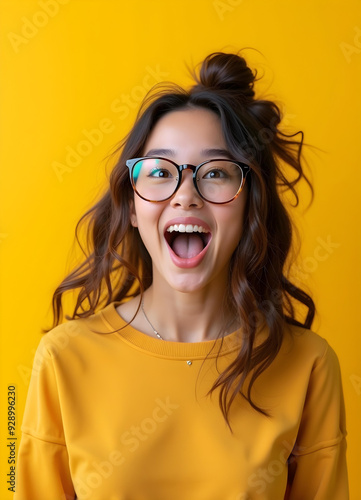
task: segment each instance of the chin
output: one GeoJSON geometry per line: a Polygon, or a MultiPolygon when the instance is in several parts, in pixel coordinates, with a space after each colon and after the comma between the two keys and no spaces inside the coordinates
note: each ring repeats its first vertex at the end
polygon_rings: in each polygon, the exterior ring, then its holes
{"type": "Polygon", "coordinates": [[[178,274],[178,276],[172,275],[158,275],[158,277],[153,276],[153,284],[155,280],[163,289],[165,293],[172,290],[183,293],[188,293],[197,292],[204,288],[207,285],[208,281],[205,276],[202,276],[185,272],[183,272],[178,274]]]}

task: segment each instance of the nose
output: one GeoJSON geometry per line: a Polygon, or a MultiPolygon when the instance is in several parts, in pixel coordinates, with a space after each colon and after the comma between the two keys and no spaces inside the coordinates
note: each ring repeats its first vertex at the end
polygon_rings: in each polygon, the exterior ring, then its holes
{"type": "Polygon", "coordinates": [[[171,199],[170,203],[172,207],[191,208],[199,208],[203,206],[203,201],[196,189],[193,182],[192,172],[189,168],[182,171],[182,179],[181,183],[179,187],[171,199]]]}

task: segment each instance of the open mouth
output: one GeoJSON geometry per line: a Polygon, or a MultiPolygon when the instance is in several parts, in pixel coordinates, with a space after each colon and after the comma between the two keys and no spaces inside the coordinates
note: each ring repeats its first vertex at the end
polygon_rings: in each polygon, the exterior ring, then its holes
{"type": "Polygon", "coordinates": [[[211,233],[206,229],[200,225],[186,224],[174,224],[167,227],[165,234],[165,238],[169,246],[177,256],[183,259],[191,259],[199,255],[207,246],[211,239],[211,233]]]}

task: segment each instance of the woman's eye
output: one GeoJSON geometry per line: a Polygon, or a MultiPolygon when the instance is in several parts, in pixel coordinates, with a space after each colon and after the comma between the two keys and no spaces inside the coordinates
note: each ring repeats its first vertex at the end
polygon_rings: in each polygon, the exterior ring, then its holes
{"type": "Polygon", "coordinates": [[[153,169],[153,170],[149,172],[148,176],[150,177],[161,178],[168,178],[172,177],[171,173],[168,170],[164,169],[153,169]]]}
{"type": "Polygon", "coordinates": [[[226,178],[228,177],[227,173],[220,169],[213,169],[206,173],[203,177],[205,179],[217,179],[226,178]]]}

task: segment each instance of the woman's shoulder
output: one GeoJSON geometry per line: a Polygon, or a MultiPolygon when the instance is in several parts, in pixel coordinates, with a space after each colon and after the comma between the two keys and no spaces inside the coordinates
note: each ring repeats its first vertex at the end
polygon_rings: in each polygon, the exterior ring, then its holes
{"type": "Polygon", "coordinates": [[[285,356],[294,361],[300,361],[313,367],[320,364],[329,364],[338,365],[338,360],[337,355],[327,339],[320,334],[311,329],[295,325],[287,325],[282,346],[280,352],[281,356],[285,356]]]}
{"type": "Polygon", "coordinates": [[[301,398],[297,401],[305,401],[313,391],[318,393],[330,385],[335,388],[340,388],[340,367],[337,355],[327,340],[313,330],[297,326],[287,326],[281,347],[275,358],[258,380],[264,394],[266,386],[268,397],[272,398],[282,393],[286,399],[301,398]]]}
{"type": "Polygon", "coordinates": [[[72,319],[58,325],[42,336],[37,350],[44,350],[48,351],[50,355],[71,349],[83,349],[92,344],[97,343],[105,342],[110,333],[114,333],[114,329],[106,322],[106,312],[110,307],[114,308],[114,303],[99,311],[86,317],[72,319]]]}

